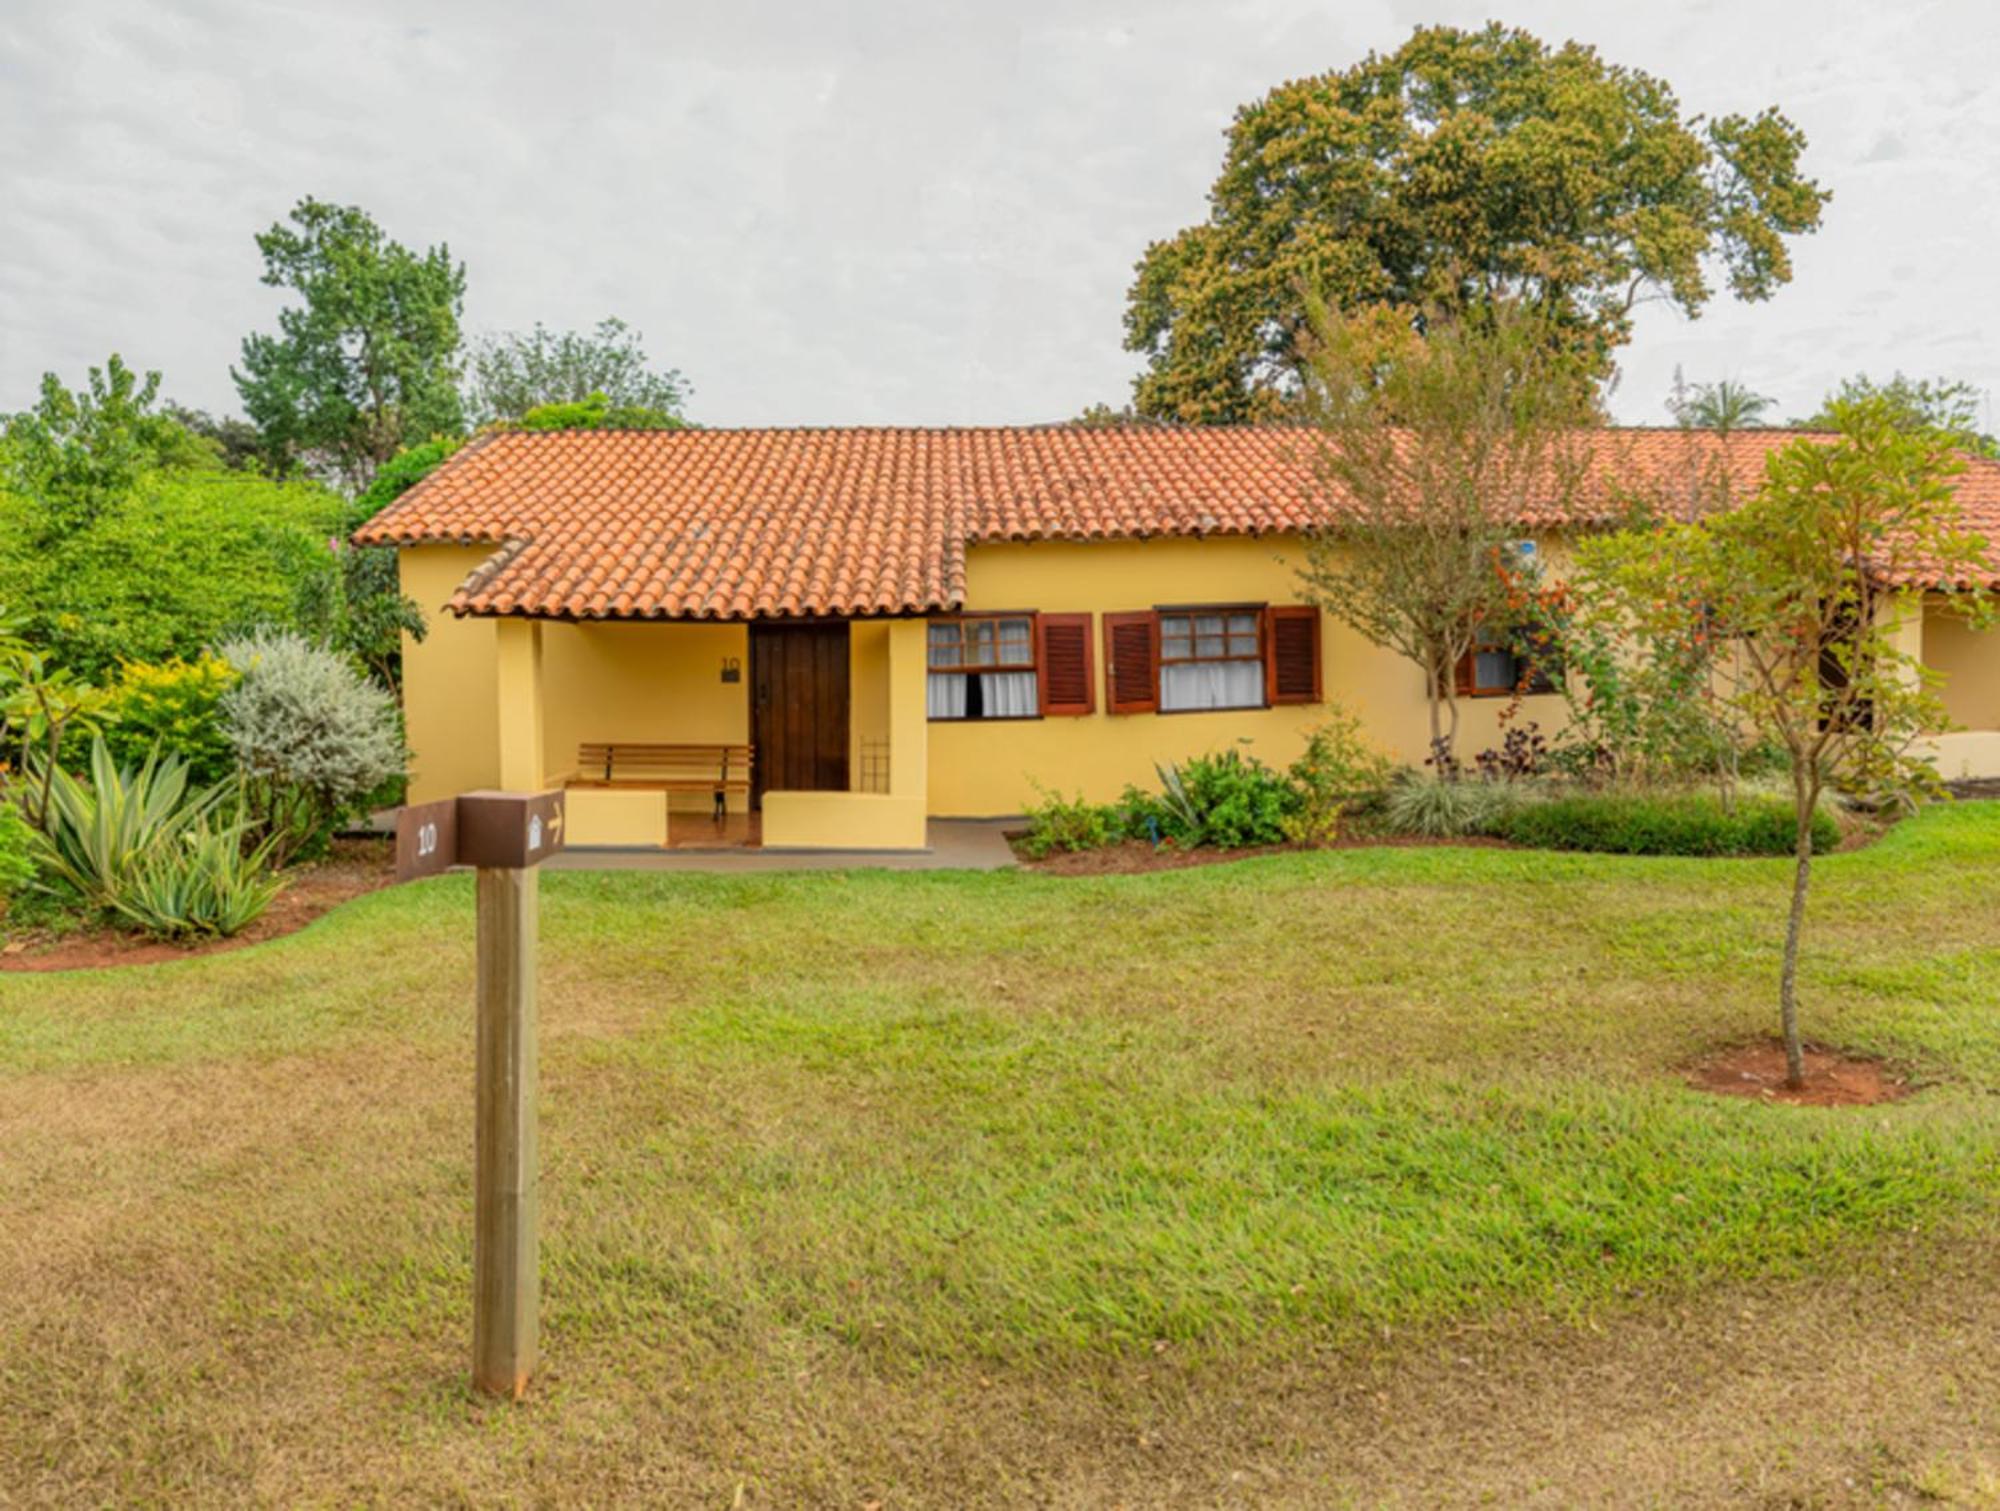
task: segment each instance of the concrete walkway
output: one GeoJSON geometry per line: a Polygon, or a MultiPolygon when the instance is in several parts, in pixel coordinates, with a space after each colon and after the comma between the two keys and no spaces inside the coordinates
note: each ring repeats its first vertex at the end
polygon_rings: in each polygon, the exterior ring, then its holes
{"type": "Polygon", "coordinates": [[[679,849],[627,848],[578,848],[565,850],[544,863],[544,869],[575,870],[635,870],[673,872],[759,872],[838,869],[943,870],[994,870],[1013,866],[1016,860],[1004,836],[1006,829],[1020,827],[1019,820],[931,820],[928,825],[928,849],[919,852],[781,850],[758,848],[679,849]]]}

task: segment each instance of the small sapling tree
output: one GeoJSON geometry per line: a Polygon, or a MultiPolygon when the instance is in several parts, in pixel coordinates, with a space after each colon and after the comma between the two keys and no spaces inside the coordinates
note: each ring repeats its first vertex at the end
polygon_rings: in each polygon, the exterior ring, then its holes
{"type": "Polygon", "coordinates": [[[1888,405],[1873,399],[1835,409],[1836,436],[1796,441],[1771,454],[1762,487],[1739,507],[1698,520],[1595,538],[1579,546],[1579,594],[1605,594],[1637,637],[1715,650],[1702,659],[1719,707],[1733,723],[1782,747],[1788,758],[1796,819],[1793,880],[1779,987],[1780,1018],[1791,1087],[1804,1084],[1796,980],[1813,858],[1813,816],[1829,787],[1878,803],[1909,802],[1937,788],[1938,774],[1920,755],[1919,739],[1948,725],[1935,677],[1914,655],[1908,631],[1926,590],[1956,594],[1976,622],[1989,617],[1983,595],[1961,591],[1993,578],[1982,541],[1960,529],[1951,478],[1964,467],[1947,436],[1899,427],[1888,405]]]}

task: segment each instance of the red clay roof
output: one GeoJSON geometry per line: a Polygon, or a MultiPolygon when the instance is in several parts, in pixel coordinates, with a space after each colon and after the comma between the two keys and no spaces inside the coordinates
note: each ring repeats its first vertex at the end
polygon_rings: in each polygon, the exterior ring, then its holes
{"type": "MultiPolygon", "coordinates": [[[[964,597],[966,547],[989,541],[1260,534],[1304,530],[1324,518],[1325,495],[1314,479],[1314,433],[1289,427],[1049,427],[946,429],[881,428],[495,433],[469,446],[355,532],[357,544],[492,543],[497,549],[449,602],[454,613],[561,618],[714,618],[890,614],[955,609],[964,597]]],[[[1591,484],[1569,510],[1531,510],[1523,525],[1543,527],[1610,517],[1624,506],[1620,485],[1672,479],[1719,460],[1739,487],[1755,487],[1767,451],[1794,438],[1794,431],[1740,431],[1726,440],[1671,429],[1594,432],[1591,484]]],[[[1970,526],[2000,541],[2000,464],[1976,463],[1958,485],[1970,526]]]]}

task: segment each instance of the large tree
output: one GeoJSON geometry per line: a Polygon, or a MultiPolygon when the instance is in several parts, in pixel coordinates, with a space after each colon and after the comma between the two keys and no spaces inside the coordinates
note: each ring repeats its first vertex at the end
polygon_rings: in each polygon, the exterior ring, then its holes
{"type": "MultiPolygon", "coordinates": [[[[1897,629],[1923,606],[1912,582],[1949,589],[1987,576],[1982,542],[1961,529],[1951,479],[1964,468],[1947,436],[1900,425],[1894,407],[1879,397],[1833,407],[1834,439],[1800,438],[1772,455],[1762,488],[1742,506],[1697,520],[1585,540],[1578,549],[1579,595],[1612,606],[1635,635],[1715,647],[1702,663],[1716,702],[1731,722],[1784,748],[1796,819],[1793,880],[1778,991],[1790,1086],[1804,1080],[1796,982],[1813,859],[1813,817],[1830,786],[1880,802],[1908,798],[1936,787],[1937,772],[1922,759],[1918,738],[1948,723],[1931,673],[1911,654],[1897,629]]],[[[1968,592],[1958,598],[1976,624],[1991,617],[1985,595],[1968,592]]]]}
{"type": "Polygon", "coordinates": [[[1512,604],[1528,586],[1518,544],[1526,517],[1564,513],[1583,476],[1585,427],[1596,418],[1588,386],[1535,314],[1504,304],[1453,316],[1374,310],[1350,315],[1315,306],[1305,405],[1321,433],[1317,466],[1325,488],[1325,521],[1310,538],[1301,577],[1309,597],[1372,642],[1406,656],[1424,673],[1434,753],[1445,771],[1455,767],[1458,718],[1457,669],[1482,644],[1508,645],[1531,626],[1512,622],[1512,604]]]}
{"type": "Polygon", "coordinates": [[[642,335],[614,316],[605,318],[591,332],[551,331],[538,322],[529,332],[509,332],[480,339],[472,353],[471,407],[478,422],[519,420],[537,407],[585,404],[596,398],[610,411],[653,412],[663,424],[680,422],[689,385],[677,369],[655,370],[644,348],[642,335]]]}
{"type": "Polygon", "coordinates": [[[1347,310],[1374,304],[1480,306],[1504,299],[1527,302],[1603,374],[1641,299],[1660,297],[1693,316],[1707,303],[1718,260],[1736,297],[1762,300],[1792,276],[1786,238],[1816,229],[1828,194],[1798,171],[1804,136],[1777,110],[1712,119],[1685,115],[1667,84],[1571,43],[1552,49],[1528,33],[1494,24],[1477,31],[1424,27],[1394,53],[1282,86],[1237,113],[1207,220],[1146,249],[1129,296],[1126,345],[1148,359],[1134,392],[1143,415],[1192,422],[1239,422],[1286,412],[1301,385],[1307,294],[1347,310]]]}
{"type": "Polygon", "coordinates": [[[380,465],[406,446],[463,431],[464,415],[458,385],[465,272],[442,244],[417,253],[388,238],[366,211],[306,198],[282,221],[255,239],[264,259],[263,283],[294,291],[301,301],[279,313],[279,334],[246,337],[240,368],[231,370],[246,412],[259,431],[268,457],[278,469],[302,464],[359,493],[380,465]]]}

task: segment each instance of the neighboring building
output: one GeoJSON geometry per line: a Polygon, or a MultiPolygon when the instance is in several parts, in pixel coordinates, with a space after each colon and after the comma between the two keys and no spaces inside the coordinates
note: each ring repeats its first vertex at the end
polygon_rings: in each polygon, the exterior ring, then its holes
{"type": "MultiPolygon", "coordinates": [[[[1357,713],[1374,742],[1402,761],[1421,761],[1429,740],[1422,673],[1303,601],[1296,570],[1322,505],[1311,431],[1286,428],[1025,428],[496,433],[469,446],[356,533],[357,543],[398,546],[403,587],[430,619],[429,635],[405,646],[405,702],[416,800],[478,787],[570,784],[571,843],[656,845],[709,810],[719,787],[732,814],[754,810],[766,845],[921,848],[927,817],[1018,814],[1044,788],[1109,800],[1163,763],[1238,743],[1274,765],[1291,761],[1332,697],[1357,713]]],[[[1746,489],[1788,431],[1742,431],[1725,439],[1673,430],[1615,430],[1594,434],[1591,482],[1572,509],[1522,521],[1544,560],[1561,561],[1565,531],[1618,518],[1638,491],[1671,502],[1704,466],[1721,466],[1746,489]]],[[[1945,775],[2000,775],[2000,631],[1974,635],[1936,597],[1904,622],[1913,648],[1944,672],[1953,718],[1974,731],[1939,742],[1945,775]]],[[[1497,642],[1461,667],[1463,751],[1491,745],[1522,668],[1497,642]]],[[[2000,464],[1976,462],[1957,486],[1971,526],[2000,541],[2000,464]]],[[[1530,693],[1520,717],[1559,726],[1562,698],[1530,693]]]]}

